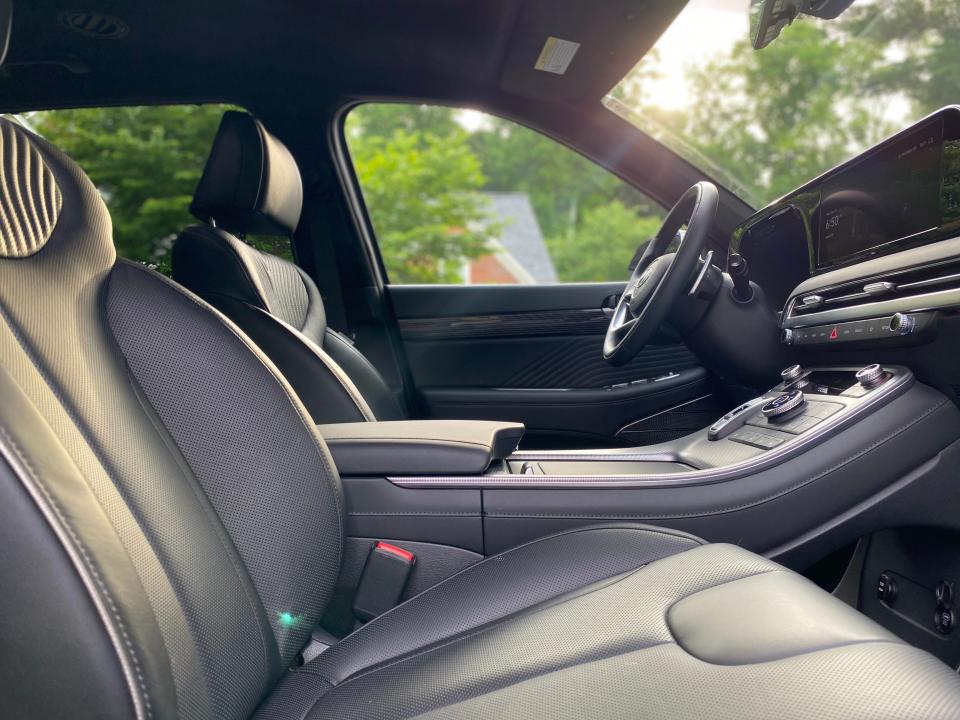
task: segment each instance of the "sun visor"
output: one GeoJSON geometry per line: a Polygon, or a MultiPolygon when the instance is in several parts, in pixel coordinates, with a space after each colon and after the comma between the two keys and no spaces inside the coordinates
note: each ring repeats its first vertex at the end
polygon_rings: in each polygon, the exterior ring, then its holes
{"type": "Polygon", "coordinates": [[[512,94],[530,97],[599,100],[636,64],[673,20],[685,3],[674,0],[605,0],[587,3],[580,0],[537,0],[524,4],[513,35],[500,81],[500,89],[512,94]]]}

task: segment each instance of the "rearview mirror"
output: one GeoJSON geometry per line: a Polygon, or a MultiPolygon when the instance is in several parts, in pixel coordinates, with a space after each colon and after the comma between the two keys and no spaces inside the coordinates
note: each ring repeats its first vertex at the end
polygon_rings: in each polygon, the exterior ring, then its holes
{"type": "Polygon", "coordinates": [[[790,24],[800,13],[824,19],[833,20],[850,7],[855,0],[752,0],[749,12],[751,41],[754,49],[759,50],[767,46],[780,35],[784,27],[790,24]]]}
{"type": "Polygon", "coordinates": [[[757,50],[764,48],[780,35],[781,31],[795,19],[800,12],[800,0],[752,0],[750,8],[750,30],[752,46],[757,50]]]}

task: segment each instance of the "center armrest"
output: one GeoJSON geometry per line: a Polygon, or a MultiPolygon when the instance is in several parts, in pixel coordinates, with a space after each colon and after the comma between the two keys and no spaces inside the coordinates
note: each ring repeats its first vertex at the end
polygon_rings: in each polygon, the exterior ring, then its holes
{"type": "Polygon", "coordinates": [[[525,431],[524,424],[506,422],[459,420],[414,420],[400,421],[326,424],[316,426],[325,440],[340,474],[349,476],[390,475],[465,475],[482,474],[494,460],[504,459],[515,451],[525,431]]]}

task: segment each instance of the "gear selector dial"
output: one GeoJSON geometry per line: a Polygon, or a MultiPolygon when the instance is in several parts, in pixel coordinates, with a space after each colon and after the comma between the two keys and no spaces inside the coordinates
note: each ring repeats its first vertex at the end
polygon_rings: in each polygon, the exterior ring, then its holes
{"type": "Polygon", "coordinates": [[[800,390],[792,390],[792,391],[780,394],[762,406],[761,411],[764,416],[771,419],[782,417],[802,406],[805,402],[804,393],[800,390]]]}

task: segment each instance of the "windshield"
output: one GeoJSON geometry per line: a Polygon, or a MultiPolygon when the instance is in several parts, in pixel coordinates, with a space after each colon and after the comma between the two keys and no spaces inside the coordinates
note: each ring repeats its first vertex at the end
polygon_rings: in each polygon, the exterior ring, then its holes
{"type": "Polygon", "coordinates": [[[940,107],[960,102],[960,4],[955,0],[858,0],[847,12],[831,22],[802,15],[765,49],[754,51],[749,40],[748,0],[691,0],[647,55],[607,96],[605,104],[758,208],[940,107]]]}

